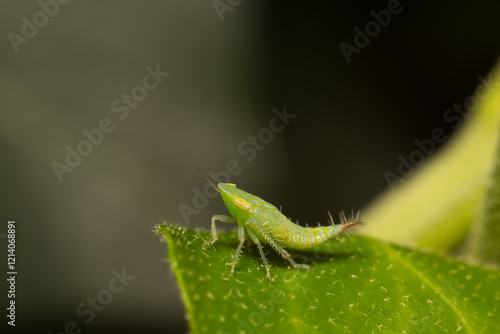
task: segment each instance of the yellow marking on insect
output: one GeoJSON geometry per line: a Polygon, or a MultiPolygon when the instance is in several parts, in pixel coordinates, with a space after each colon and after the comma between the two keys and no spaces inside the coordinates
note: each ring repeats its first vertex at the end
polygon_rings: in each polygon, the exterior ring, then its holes
{"type": "Polygon", "coordinates": [[[250,209],[251,205],[246,201],[240,198],[236,198],[235,197],[234,202],[237,208],[243,210],[248,211],[250,209]]]}
{"type": "Polygon", "coordinates": [[[318,238],[316,230],[313,229],[312,231],[315,237],[315,243],[319,242],[318,241],[318,239],[316,238],[318,238]]]}

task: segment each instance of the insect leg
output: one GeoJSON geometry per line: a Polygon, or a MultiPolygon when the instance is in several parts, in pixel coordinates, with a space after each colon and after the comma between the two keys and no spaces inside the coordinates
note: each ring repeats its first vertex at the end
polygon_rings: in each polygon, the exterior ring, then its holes
{"type": "Polygon", "coordinates": [[[309,265],[296,263],[288,252],[277,242],[276,242],[272,236],[257,224],[252,225],[259,231],[259,233],[263,235],[266,240],[282,257],[290,262],[294,268],[304,268],[308,270],[310,269],[309,265]]]}
{"type": "Polygon", "coordinates": [[[259,239],[251,228],[247,228],[247,232],[249,235],[251,239],[257,246],[265,267],[268,280],[272,281],[274,280],[271,276],[269,270],[270,266],[265,256],[261,243],[259,239]]]}
{"type": "Polygon", "coordinates": [[[219,221],[229,223],[234,223],[237,221],[233,217],[224,215],[213,215],[211,221],[211,227],[212,239],[209,241],[205,241],[203,245],[203,247],[207,246],[208,245],[212,245],[218,238],[216,228],[215,221],[219,221]]]}
{"type": "Polygon", "coordinates": [[[233,257],[233,262],[226,264],[231,266],[230,276],[233,276],[235,267],[236,264],[240,253],[242,248],[245,241],[245,230],[244,226],[240,225],[238,225],[238,238],[240,242],[233,257]]]}

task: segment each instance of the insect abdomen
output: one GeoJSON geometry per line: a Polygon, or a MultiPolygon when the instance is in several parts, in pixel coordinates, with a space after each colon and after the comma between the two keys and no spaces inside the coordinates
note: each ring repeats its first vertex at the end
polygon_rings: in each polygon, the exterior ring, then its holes
{"type": "Polygon", "coordinates": [[[284,246],[291,249],[306,249],[314,247],[324,242],[329,239],[331,233],[328,232],[329,227],[325,227],[305,228],[288,221],[288,223],[283,225],[279,232],[275,234],[275,236],[279,243],[284,246]]]}

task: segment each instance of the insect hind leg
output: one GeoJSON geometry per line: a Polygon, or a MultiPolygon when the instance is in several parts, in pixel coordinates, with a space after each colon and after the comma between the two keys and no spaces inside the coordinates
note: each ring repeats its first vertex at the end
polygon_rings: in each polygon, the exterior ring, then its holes
{"type": "Polygon", "coordinates": [[[290,262],[295,269],[299,268],[303,268],[308,270],[310,269],[309,265],[305,264],[300,264],[295,262],[290,254],[267,232],[257,224],[253,224],[253,225],[272,247],[274,249],[286,260],[290,262]]]}
{"type": "Polygon", "coordinates": [[[266,275],[269,281],[274,281],[270,274],[270,266],[264,253],[263,248],[259,239],[251,228],[247,228],[247,232],[252,241],[257,245],[259,252],[264,263],[264,264],[266,271],[266,275]]]}

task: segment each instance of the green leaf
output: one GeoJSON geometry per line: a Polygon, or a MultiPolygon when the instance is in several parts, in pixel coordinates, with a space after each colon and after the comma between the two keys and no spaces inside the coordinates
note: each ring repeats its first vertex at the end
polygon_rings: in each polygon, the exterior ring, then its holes
{"type": "Polygon", "coordinates": [[[238,242],[236,233],[219,233],[219,241],[203,250],[203,241],[210,239],[209,233],[190,230],[168,224],[157,226],[157,232],[166,237],[170,261],[178,282],[187,313],[192,333],[288,333],[377,333],[381,332],[430,333],[456,332],[469,333],[500,333],[500,272],[468,265],[454,259],[413,250],[361,236],[356,236],[341,243],[333,241],[322,245],[309,252],[293,253],[297,261],[311,265],[310,271],[290,269],[282,258],[270,251],[269,257],[274,282],[269,282],[255,246],[250,243],[246,244],[236,268],[235,278],[228,277],[230,268],[224,264],[230,262],[238,242]]]}
{"type": "MultiPolygon", "coordinates": [[[[500,114],[500,65],[489,76],[480,79],[480,84],[473,95],[467,97],[450,107],[451,111],[443,109],[443,119],[460,116],[453,111],[457,107],[473,103],[477,103],[477,108],[471,112],[470,117],[466,115],[463,126],[454,136],[435,156],[429,158],[414,174],[409,176],[401,186],[380,196],[368,209],[363,212],[368,223],[361,232],[365,235],[411,247],[424,247],[439,251],[451,250],[464,240],[470,228],[485,200],[499,136],[500,114]]],[[[421,141],[425,141],[429,151],[434,142],[432,134],[427,138],[417,138],[421,141]]],[[[409,158],[411,154],[417,155],[425,151],[417,146],[404,157],[409,158]]],[[[449,126],[456,125],[455,120],[449,126]]]]}
{"type": "Polygon", "coordinates": [[[500,142],[498,143],[495,164],[495,168],[493,174],[489,183],[490,187],[486,199],[483,204],[483,211],[475,223],[473,227],[467,250],[467,257],[471,260],[498,266],[500,265],[500,142]]]}

